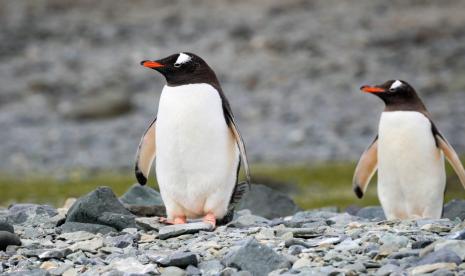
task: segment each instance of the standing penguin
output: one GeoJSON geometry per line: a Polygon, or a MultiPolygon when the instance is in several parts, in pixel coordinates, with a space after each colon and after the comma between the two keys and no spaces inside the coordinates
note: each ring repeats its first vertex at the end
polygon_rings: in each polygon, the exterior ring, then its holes
{"type": "Polygon", "coordinates": [[[378,135],[361,157],[356,168],[353,181],[354,191],[358,197],[362,197],[374,173],[378,169],[378,196],[387,219],[441,218],[446,180],[443,154],[445,155],[459,177],[461,183],[465,188],[465,171],[455,151],[435,126],[428,111],[415,91],[407,82],[399,80],[389,80],[383,84],[374,86],[361,86],[363,92],[371,93],[381,98],[385,104],[385,109],[380,118],[378,135]]]}
{"type": "Polygon", "coordinates": [[[145,186],[152,163],[156,156],[156,173],[161,195],[165,205],[167,214],[166,223],[179,224],[186,223],[186,218],[199,218],[215,227],[217,220],[224,223],[231,219],[231,206],[238,201],[250,179],[244,143],[238,130],[229,104],[214,72],[203,59],[192,53],[178,53],[156,61],[142,61],[140,65],[156,70],[164,76],[167,83],[162,90],[157,117],[152,122],[143,136],[138,149],[135,171],[139,183],[145,186]],[[247,180],[243,183],[237,183],[241,162],[245,170],[247,180]]]}

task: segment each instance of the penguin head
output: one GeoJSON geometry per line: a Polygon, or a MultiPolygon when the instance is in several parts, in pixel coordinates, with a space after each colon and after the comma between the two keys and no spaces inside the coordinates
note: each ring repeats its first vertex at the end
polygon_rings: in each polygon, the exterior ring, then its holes
{"type": "Polygon", "coordinates": [[[404,81],[400,80],[389,80],[384,83],[379,85],[365,85],[360,88],[363,92],[374,94],[383,100],[387,106],[395,104],[402,104],[419,101],[419,99],[416,92],[411,85],[404,81]]]}
{"type": "Polygon", "coordinates": [[[164,76],[168,84],[169,85],[174,86],[197,83],[216,81],[216,76],[213,71],[203,59],[192,53],[183,52],[171,55],[165,58],[158,60],[145,60],[140,63],[142,66],[156,70],[164,76]]]}

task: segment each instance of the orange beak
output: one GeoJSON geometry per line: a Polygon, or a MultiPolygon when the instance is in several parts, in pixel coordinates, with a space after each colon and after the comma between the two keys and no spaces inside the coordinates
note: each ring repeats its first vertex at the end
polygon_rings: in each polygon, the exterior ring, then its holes
{"type": "Polygon", "coordinates": [[[363,91],[363,92],[370,93],[380,93],[385,92],[385,89],[384,88],[380,88],[380,87],[364,85],[359,89],[363,91]]]}
{"type": "Polygon", "coordinates": [[[166,66],[158,62],[154,61],[144,60],[146,61],[142,61],[140,64],[145,67],[152,68],[156,68],[162,67],[166,66]]]}

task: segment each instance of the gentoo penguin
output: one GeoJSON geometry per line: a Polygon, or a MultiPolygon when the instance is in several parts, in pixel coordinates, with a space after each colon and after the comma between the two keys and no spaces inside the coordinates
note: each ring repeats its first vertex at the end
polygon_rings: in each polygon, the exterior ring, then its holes
{"type": "Polygon", "coordinates": [[[231,219],[232,212],[231,208],[240,198],[250,180],[248,165],[244,143],[238,129],[231,109],[214,72],[203,59],[194,54],[186,52],[172,55],[157,61],[146,60],[141,62],[142,66],[156,70],[164,76],[167,82],[162,91],[157,116],[152,122],[143,136],[138,149],[135,171],[139,183],[145,185],[152,163],[156,156],[156,173],[161,195],[166,208],[167,216],[165,222],[175,224],[186,223],[187,218],[201,218],[215,228],[216,222],[225,223],[231,219]],[[238,175],[242,162],[247,180],[238,184],[238,175]]]}
{"type": "Polygon", "coordinates": [[[400,80],[390,80],[380,85],[360,87],[362,91],[376,95],[384,101],[385,107],[380,119],[378,134],[367,150],[363,154],[358,162],[353,180],[353,187],[357,196],[361,198],[366,190],[372,176],[378,169],[378,196],[387,219],[406,219],[429,218],[437,219],[441,217],[443,206],[443,198],[446,181],[444,159],[444,154],[459,177],[465,188],[465,171],[455,151],[435,126],[427,109],[413,88],[407,82],[400,80]]]}

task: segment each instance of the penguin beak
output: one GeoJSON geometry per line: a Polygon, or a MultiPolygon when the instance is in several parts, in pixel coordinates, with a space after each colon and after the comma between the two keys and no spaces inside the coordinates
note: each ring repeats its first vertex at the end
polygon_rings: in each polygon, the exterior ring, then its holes
{"type": "Polygon", "coordinates": [[[361,87],[360,90],[366,93],[382,93],[387,91],[383,88],[382,88],[375,86],[373,86],[365,85],[361,87]]]}
{"type": "Polygon", "coordinates": [[[140,63],[140,64],[145,67],[150,68],[156,68],[163,67],[166,66],[160,63],[155,61],[145,60],[140,63]]]}

